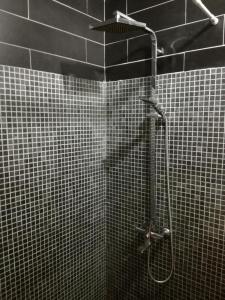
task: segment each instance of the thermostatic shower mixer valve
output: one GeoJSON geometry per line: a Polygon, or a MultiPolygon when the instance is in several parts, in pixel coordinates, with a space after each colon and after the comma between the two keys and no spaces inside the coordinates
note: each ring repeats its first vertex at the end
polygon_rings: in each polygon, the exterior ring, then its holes
{"type": "Polygon", "coordinates": [[[165,227],[166,228],[163,228],[161,233],[159,233],[152,231],[152,226],[149,226],[146,230],[141,228],[137,227],[136,228],[139,233],[143,234],[144,238],[144,242],[138,249],[140,253],[144,253],[145,251],[146,250],[151,246],[152,242],[161,240],[169,238],[171,233],[169,229],[165,227]]]}

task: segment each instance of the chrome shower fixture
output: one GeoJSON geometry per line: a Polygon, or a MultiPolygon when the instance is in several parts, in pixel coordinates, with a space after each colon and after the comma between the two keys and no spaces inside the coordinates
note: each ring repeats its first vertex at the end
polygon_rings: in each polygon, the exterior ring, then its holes
{"type": "Polygon", "coordinates": [[[140,97],[140,101],[141,100],[151,105],[155,110],[164,120],[166,119],[164,110],[162,109],[156,100],[152,97],[140,97]]]}
{"type": "Polygon", "coordinates": [[[219,21],[219,19],[209,11],[207,7],[203,4],[201,0],[192,0],[195,5],[199,7],[202,11],[204,13],[208,16],[212,24],[213,25],[217,25],[219,21]]]}
{"type": "Polygon", "coordinates": [[[89,28],[94,30],[103,31],[114,33],[125,33],[125,32],[141,30],[146,31],[147,26],[146,23],[139,22],[122,13],[119,11],[115,11],[114,13],[114,17],[103,22],[89,25],[89,28]]]}
{"type": "MultiPolygon", "coordinates": [[[[167,196],[168,208],[169,228],[165,227],[163,228],[161,233],[154,232],[154,217],[152,223],[146,228],[142,231],[142,235],[144,232],[144,243],[139,247],[139,251],[142,253],[147,250],[148,252],[148,273],[152,280],[157,283],[163,284],[169,281],[173,274],[175,262],[173,246],[173,232],[172,215],[171,208],[170,185],[169,162],[169,146],[168,135],[169,137],[168,128],[168,121],[166,115],[164,111],[160,106],[156,99],[157,99],[156,95],[152,95],[152,97],[140,97],[140,99],[149,105],[151,105],[157,113],[164,121],[165,139],[165,157],[166,179],[166,194],[167,196]],[[171,262],[171,266],[169,275],[163,280],[158,280],[153,276],[150,264],[151,245],[154,241],[161,240],[166,238],[170,239],[171,262]]],[[[156,188],[155,190],[156,182],[155,178],[156,174],[156,149],[155,138],[156,140],[155,115],[150,113],[150,133],[151,147],[150,152],[151,154],[149,175],[150,177],[150,197],[153,202],[155,202],[156,196],[156,188]]],[[[140,228],[136,229],[141,232],[140,228]]]]}
{"type": "MultiPolygon", "coordinates": [[[[145,233],[144,243],[141,247],[142,254],[146,250],[148,250],[148,272],[153,281],[160,284],[167,283],[165,282],[169,281],[173,273],[174,267],[173,242],[172,222],[171,211],[170,195],[169,182],[169,174],[168,145],[168,131],[167,120],[164,111],[160,107],[155,99],[156,99],[156,87],[157,65],[157,52],[164,54],[164,49],[157,49],[157,39],[156,35],[154,31],[148,27],[146,23],[139,22],[120,12],[116,11],[113,18],[107,20],[93,25],[90,25],[90,29],[95,30],[113,33],[123,33],[132,32],[140,30],[145,33],[149,33],[151,38],[151,47],[152,51],[151,66],[152,75],[151,88],[151,94],[149,98],[145,97],[140,99],[144,101],[151,105],[159,115],[163,118],[165,125],[165,133],[166,155],[167,188],[168,205],[169,215],[169,228],[163,228],[162,232],[158,233],[151,230],[152,226],[148,226],[148,228],[141,231],[147,232],[147,236],[145,233]],[[159,280],[155,279],[152,273],[149,260],[150,254],[151,242],[156,240],[160,240],[165,238],[169,237],[170,241],[172,262],[171,266],[170,273],[164,280],[159,280]]],[[[152,145],[154,145],[155,135],[152,133],[155,132],[155,120],[152,116],[151,127],[151,137],[152,145]]],[[[151,199],[155,203],[155,183],[154,186],[152,185],[151,199]]],[[[155,160],[151,169],[152,179],[156,177],[154,172],[155,168],[155,160]]],[[[155,219],[151,215],[151,223],[155,219]]],[[[154,152],[155,154],[155,147],[152,147],[154,152]]]]}
{"type": "Polygon", "coordinates": [[[139,22],[128,16],[124,14],[119,11],[115,11],[114,13],[114,17],[103,22],[99,22],[95,24],[92,24],[88,27],[93,30],[108,32],[113,33],[124,33],[136,31],[142,31],[145,33],[149,33],[151,38],[152,60],[151,58],[152,84],[152,93],[153,95],[156,87],[157,65],[157,54],[158,50],[160,54],[164,54],[164,50],[163,49],[158,49],[157,47],[157,40],[156,35],[154,31],[148,27],[146,23],[139,22]]]}

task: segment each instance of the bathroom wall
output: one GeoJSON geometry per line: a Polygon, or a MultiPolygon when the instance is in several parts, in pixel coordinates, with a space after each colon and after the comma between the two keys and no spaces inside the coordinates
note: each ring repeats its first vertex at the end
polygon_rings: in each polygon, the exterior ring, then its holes
{"type": "MultiPolygon", "coordinates": [[[[216,15],[219,17],[219,24],[213,27],[203,13],[193,4],[191,0],[152,0],[146,1],[126,0],[118,1],[106,0],[106,18],[111,17],[114,10],[119,10],[140,21],[147,23],[149,27],[156,31],[157,36],[159,43],[159,47],[163,47],[165,51],[164,55],[158,60],[158,70],[159,74],[191,70],[196,69],[212,67],[217,67],[225,65],[225,58],[224,53],[225,49],[224,42],[224,18],[225,8],[223,0],[212,1],[208,0],[203,1],[206,6],[216,15]]],[[[107,80],[116,80],[120,79],[133,78],[150,75],[151,69],[151,63],[150,59],[151,55],[150,46],[151,45],[149,36],[139,32],[132,32],[132,33],[120,35],[116,34],[106,34],[106,68],[107,80]]]]}
{"type": "MultiPolygon", "coordinates": [[[[154,284],[147,274],[147,253],[141,255],[137,249],[143,242],[143,237],[137,232],[136,227],[145,227],[148,222],[152,206],[149,197],[149,148],[151,144],[149,128],[150,121],[148,106],[139,100],[139,96],[149,94],[151,81],[149,77],[108,82],[107,86],[108,120],[108,137],[106,163],[107,170],[107,273],[108,299],[157,300],[221,300],[225,298],[225,237],[224,233],[225,195],[224,132],[225,117],[224,113],[225,105],[225,68],[212,68],[214,69],[199,70],[161,75],[157,77],[158,91],[158,101],[165,110],[168,119],[169,129],[169,153],[170,163],[169,174],[174,236],[175,270],[173,277],[167,284],[163,285],[154,284]]],[[[165,152],[163,123],[158,119],[156,138],[156,163],[157,201],[155,223],[155,230],[157,231],[168,225],[167,202],[165,183],[165,152]]],[[[150,264],[155,277],[162,280],[169,274],[170,266],[170,257],[169,241],[155,243],[151,248],[151,257],[150,264]]]]}
{"type": "Polygon", "coordinates": [[[103,80],[104,76],[104,37],[103,33],[93,31],[89,30],[89,24],[93,22],[102,21],[104,18],[104,0],[75,1],[65,0],[0,0],[0,64],[8,65],[63,74],[74,74],[76,77],[99,80],[103,80]]]}
{"type": "Polygon", "coordinates": [[[86,300],[103,300],[105,292],[105,176],[103,165],[106,147],[106,109],[103,83],[15,67],[0,66],[0,167],[1,177],[0,189],[1,205],[0,224],[1,229],[0,270],[1,299],[36,299],[69,300],[73,299],[86,300]]]}

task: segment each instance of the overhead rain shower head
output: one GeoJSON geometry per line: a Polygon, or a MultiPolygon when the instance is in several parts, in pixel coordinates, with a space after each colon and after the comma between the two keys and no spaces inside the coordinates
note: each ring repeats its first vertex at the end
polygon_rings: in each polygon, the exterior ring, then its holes
{"type": "Polygon", "coordinates": [[[142,30],[146,32],[147,31],[147,26],[145,23],[139,22],[118,11],[114,12],[114,17],[103,22],[90,25],[90,29],[95,30],[108,32],[115,33],[124,33],[132,31],[142,30]]]}
{"type": "Polygon", "coordinates": [[[154,90],[156,85],[157,65],[157,38],[155,32],[146,25],[148,24],[141,22],[139,22],[124,14],[118,11],[114,12],[114,17],[103,22],[99,22],[96,24],[92,24],[88,27],[93,30],[102,31],[110,33],[124,33],[138,31],[142,31],[142,32],[150,34],[151,40],[152,60],[151,58],[152,74],[153,79],[152,82],[152,89],[154,90]]]}

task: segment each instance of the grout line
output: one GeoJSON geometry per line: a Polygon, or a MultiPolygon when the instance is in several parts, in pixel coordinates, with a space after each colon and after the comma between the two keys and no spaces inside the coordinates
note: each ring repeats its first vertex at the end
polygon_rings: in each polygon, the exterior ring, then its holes
{"type": "Polygon", "coordinates": [[[31,49],[29,49],[29,59],[30,65],[30,69],[32,69],[32,58],[31,49]]]}
{"type": "MultiPolygon", "coordinates": [[[[185,51],[185,53],[194,52],[205,50],[210,49],[224,47],[224,45],[218,45],[209,47],[201,48],[190,50],[185,51]]],[[[177,54],[179,54],[178,52],[177,54]]]]}
{"type": "Polygon", "coordinates": [[[28,48],[21,46],[9,43],[0,41],[0,44],[2,44],[18,48],[26,50],[30,51],[28,50],[30,50],[34,52],[36,52],[48,55],[57,57],[72,61],[81,63],[91,65],[97,67],[103,68],[103,66],[101,65],[95,64],[88,62],[83,61],[76,59],[68,57],[67,57],[60,55],[48,52],[35,49],[31,48],[28,48]]]}
{"type": "MultiPolygon", "coordinates": [[[[192,24],[198,23],[200,22],[209,21],[209,18],[205,18],[203,19],[202,19],[186,23],[187,24],[181,24],[174,26],[166,28],[159,30],[155,31],[158,32],[166,31],[168,29],[178,28],[179,27],[186,26],[192,24]]],[[[218,18],[224,15],[221,14],[216,16],[218,17],[218,18]]],[[[212,26],[214,26],[213,24],[212,26]]]]}
{"type": "MultiPolygon", "coordinates": [[[[224,66],[220,66],[218,67],[202,67],[199,69],[192,69],[185,71],[178,71],[166,73],[162,73],[157,75],[157,78],[162,78],[164,76],[179,74],[187,74],[188,77],[190,73],[194,71],[202,71],[211,70],[209,71],[216,69],[223,69],[225,68],[224,66]]],[[[150,77],[151,79],[151,75],[146,75],[148,76],[143,75],[140,77],[128,78],[124,79],[114,80],[108,80],[107,83],[110,84],[116,82],[127,81],[131,81],[136,79],[140,80],[140,78],[145,78],[150,77]]],[[[175,274],[178,276],[182,278],[184,278],[184,276],[183,275],[175,274]]],[[[194,83],[194,80],[193,81],[194,83]]]]}
{"type": "Polygon", "coordinates": [[[149,59],[140,59],[142,60],[131,61],[119,64],[109,65],[111,66],[106,66],[106,70],[108,68],[115,67],[123,65],[133,64],[136,63],[143,62],[151,60],[151,58],[147,58],[149,59]]]}
{"type": "Polygon", "coordinates": [[[72,10],[84,15],[93,19],[97,21],[101,21],[99,22],[103,21],[95,17],[83,12],[78,10],[79,9],[76,9],[69,5],[67,5],[57,0],[51,0],[54,2],[60,5],[72,10]]]}
{"type": "Polygon", "coordinates": [[[167,4],[171,2],[173,2],[176,0],[168,0],[168,1],[157,4],[146,8],[142,9],[129,13],[129,15],[131,15],[139,13],[143,11],[150,10],[148,9],[153,9],[160,6],[167,4]]]}
{"type": "MultiPolygon", "coordinates": [[[[174,26],[165,28],[164,29],[156,30],[155,32],[156,34],[160,32],[162,32],[173,29],[185,26],[189,26],[189,25],[197,23],[204,22],[208,20],[208,18],[206,18],[204,19],[198,20],[187,23],[186,24],[184,23],[174,26]]],[[[149,35],[147,32],[146,34],[136,35],[138,36],[133,36],[129,38],[128,39],[129,40],[134,39],[140,37],[149,35]]],[[[113,44],[119,43],[125,41],[123,40],[127,40],[127,39],[123,39],[121,40],[120,40],[113,42],[107,43],[106,46],[113,44]]],[[[218,19],[220,17],[224,17],[224,15],[217,15],[218,19]]]]}
{"type": "Polygon", "coordinates": [[[127,39],[127,63],[129,60],[129,41],[127,39]]]}
{"type": "Polygon", "coordinates": [[[30,19],[30,0],[27,0],[27,7],[28,15],[28,19],[30,19]]]}
{"type": "MultiPolygon", "coordinates": [[[[213,46],[209,47],[196,49],[190,50],[183,52],[175,53],[171,54],[163,55],[158,58],[159,59],[172,56],[181,55],[185,53],[189,53],[193,52],[202,51],[210,49],[219,48],[225,47],[225,45],[216,45],[218,46],[213,46]]],[[[148,59],[143,59],[139,60],[126,62],[124,63],[111,65],[106,67],[107,68],[119,66],[124,65],[136,63],[141,62],[148,61],[152,59],[150,58],[146,58],[148,59]]]]}
{"type": "Polygon", "coordinates": [[[34,49],[30,49],[33,50],[35,52],[37,52],[45,54],[50,55],[61,58],[68,60],[74,61],[75,62],[79,62],[81,63],[90,65],[103,68],[103,66],[95,64],[88,62],[82,61],[80,60],[67,57],[65,57],[61,55],[54,54],[43,51],[38,50],[34,49]]]}
{"type": "Polygon", "coordinates": [[[72,36],[77,37],[81,39],[87,40],[94,43],[104,46],[104,44],[84,37],[67,31],[44,23],[31,19],[29,19],[27,18],[16,14],[2,9],[0,9],[0,13],[1,12],[20,18],[24,20],[29,20],[29,21],[34,23],[39,24],[46,27],[59,31],[72,36]]]}

